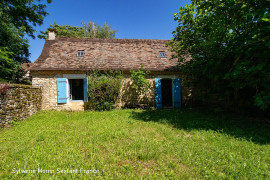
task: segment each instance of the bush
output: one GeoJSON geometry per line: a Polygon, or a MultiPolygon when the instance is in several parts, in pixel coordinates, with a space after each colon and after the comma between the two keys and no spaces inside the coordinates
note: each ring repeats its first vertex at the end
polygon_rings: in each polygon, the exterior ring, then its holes
{"type": "Polygon", "coordinates": [[[96,110],[100,111],[109,110],[113,109],[119,98],[119,95],[121,87],[122,76],[121,72],[117,71],[107,71],[109,72],[101,71],[96,71],[91,73],[88,77],[88,92],[89,102],[86,107],[86,109],[91,110],[96,110]]]}
{"type": "Polygon", "coordinates": [[[150,71],[145,71],[144,72],[143,67],[142,65],[138,71],[131,70],[130,72],[131,74],[131,79],[133,80],[133,84],[132,88],[136,90],[139,94],[143,94],[149,91],[150,87],[150,83],[149,82],[146,78],[146,76],[150,74],[150,71]]]}

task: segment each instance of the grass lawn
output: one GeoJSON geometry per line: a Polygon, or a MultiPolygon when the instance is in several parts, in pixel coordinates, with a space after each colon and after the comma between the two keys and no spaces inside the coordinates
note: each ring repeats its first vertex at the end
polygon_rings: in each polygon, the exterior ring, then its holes
{"type": "Polygon", "coordinates": [[[40,179],[70,179],[74,178],[87,179],[136,179],[140,178],[155,179],[262,179],[270,179],[270,128],[253,120],[215,113],[207,114],[192,110],[155,110],[151,111],[135,110],[116,110],[108,112],[70,112],[42,111],[10,128],[0,129],[0,179],[19,179],[23,178],[40,179]],[[28,170],[32,173],[24,173],[28,170]]]}

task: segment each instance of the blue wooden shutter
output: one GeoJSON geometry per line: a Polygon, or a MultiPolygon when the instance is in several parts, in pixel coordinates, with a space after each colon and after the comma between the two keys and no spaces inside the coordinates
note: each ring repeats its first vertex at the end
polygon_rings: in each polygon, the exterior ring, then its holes
{"type": "Polygon", "coordinates": [[[181,82],[180,78],[176,78],[175,80],[174,78],[174,107],[176,108],[180,108],[181,106],[181,82]]]}
{"type": "Polygon", "coordinates": [[[88,79],[86,78],[84,78],[84,82],[83,86],[84,90],[84,102],[88,102],[88,79]]]}
{"type": "Polygon", "coordinates": [[[162,98],[161,83],[161,79],[159,78],[155,78],[155,96],[156,108],[158,109],[162,108],[162,98]]]}
{"type": "Polygon", "coordinates": [[[67,79],[65,78],[57,78],[57,102],[60,103],[67,103],[67,79]]]}

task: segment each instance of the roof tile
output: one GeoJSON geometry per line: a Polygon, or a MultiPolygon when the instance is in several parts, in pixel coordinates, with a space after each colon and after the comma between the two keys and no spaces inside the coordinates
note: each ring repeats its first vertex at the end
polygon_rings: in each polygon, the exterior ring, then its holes
{"type": "Polygon", "coordinates": [[[156,40],[134,39],[101,39],[79,38],[70,38],[56,37],[56,40],[48,40],[46,41],[40,56],[35,62],[31,68],[32,71],[39,70],[82,70],[82,68],[91,69],[101,69],[124,70],[139,69],[143,65],[145,70],[156,71],[176,71],[177,61],[176,59],[171,59],[172,55],[168,47],[165,46],[168,40],[156,40]],[[77,50],[85,50],[84,57],[77,57],[77,50]],[[159,51],[164,51],[168,58],[160,58],[159,51]]]}

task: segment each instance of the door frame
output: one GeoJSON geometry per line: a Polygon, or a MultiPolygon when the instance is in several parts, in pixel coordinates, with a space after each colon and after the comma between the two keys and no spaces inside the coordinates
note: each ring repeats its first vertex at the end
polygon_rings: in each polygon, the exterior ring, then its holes
{"type": "MultiPolygon", "coordinates": [[[[174,79],[179,78],[179,76],[173,75],[160,75],[156,76],[156,78],[160,78],[160,80],[165,79],[170,79],[172,82],[172,106],[174,109],[174,79]]],[[[162,84],[161,85],[162,87],[162,84]]]]}

